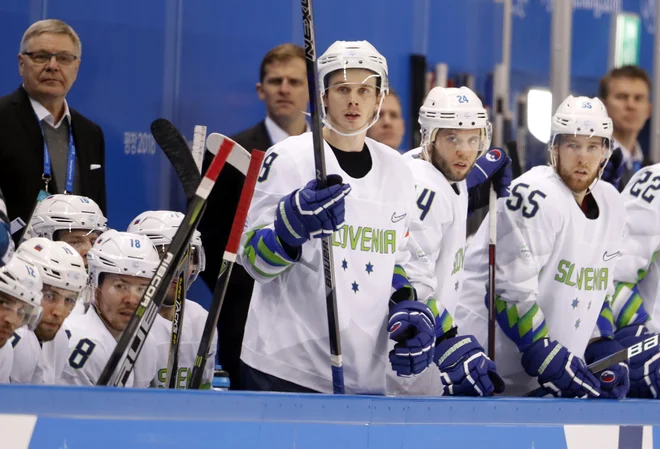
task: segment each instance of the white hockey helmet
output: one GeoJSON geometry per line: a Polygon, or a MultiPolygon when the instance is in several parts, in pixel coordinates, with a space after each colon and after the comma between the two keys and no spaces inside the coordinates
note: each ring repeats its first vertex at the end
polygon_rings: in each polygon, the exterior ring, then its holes
{"type": "Polygon", "coordinates": [[[340,134],[348,136],[355,135],[365,132],[378,120],[383,100],[389,89],[388,68],[386,58],[380,54],[372,44],[366,41],[336,41],[318,58],[317,63],[318,70],[322,120],[324,124],[340,134]],[[327,119],[326,106],[323,99],[328,87],[327,83],[329,75],[337,71],[344,71],[348,69],[366,69],[373,72],[377,75],[377,86],[380,90],[381,96],[377,111],[373,120],[362,129],[348,134],[338,132],[327,119]]]}
{"type": "Polygon", "coordinates": [[[43,284],[37,267],[28,261],[18,257],[13,257],[9,262],[0,269],[0,292],[21,301],[28,305],[22,310],[24,322],[20,325],[27,325],[30,330],[34,330],[38,324],[42,314],[41,301],[43,284]]]}
{"type": "MultiPolygon", "coordinates": [[[[184,218],[184,214],[177,211],[157,210],[159,211],[146,211],[137,216],[131,223],[127,229],[127,232],[148,236],[154,245],[169,245],[184,218]]],[[[201,238],[201,233],[195,229],[190,245],[194,248],[193,270],[190,282],[193,282],[201,272],[205,270],[206,264],[205,254],[201,238]]]]}
{"type": "Polygon", "coordinates": [[[552,137],[549,148],[551,150],[555,139],[556,135],[580,135],[592,137],[595,136],[607,139],[608,143],[609,151],[611,151],[611,142],[613,130],[613,124],[602,101],[598,98],[580,97],[574,97],[570,95],[560,104],[552,118],[551,127],[551,133],[552,137]]]}
{"type": "Polygon", "coordinates": [[[29,224],[29,235],[35,237],[44,237],[52,240],[55,232],[61,230],[87,230],[101,232],[107,230],[107,220],[97,204],[92,199],[82,196],[74,195],[56,194],[46,198],[37,205],[29,224]]]}
{"type": "Polygon", "coordinates": [[[434,87],[428,94],[420,109],[418,121],[421,127],[422,144],[424,148],[429,144],[434,141],[436,133],[439,129],[483,129],[479,150],[480,154],[488,150],[490,146],[492,135],[492,126],[488,119],[488,114],[478,96],[470,89],[466,87],[454,88],[434,87]]]}
{"type": "Polygon", "coordinates": [[[604,159],[600,166],[599,174],[594,183],[599,179],[612,153],[612,142],[613,124],[602,101],[598,97],[591,98],[583,96],[577,97],[570,95],[560,104],[552,118],[551,127],[551,139],[548,146],[551,156],[551,163],[556,169],[556,161],[553,150],[557,142],[557,137],[563,135],[578,135],[592,137],[600,137],[604,139],[606,151],[604,159]]]}
{"type": "Polygon", "coordinates": [[[21,244],[16,251],[16,256],[28,261],[35,265],[39,271],[42,283],[48,285],[80,293],[87,284],[88,277],[82,256],[71,246],[64,242],[54,242],[45,238],[38,237],[29,239],[21,244]]]}
{"type": "Polygon", "coordinates": [[[151,241],[146,236],[113,230],[108,230],[98,237],[91,250],[87,254],[88,262],[89,282],[94,287],[99,287],[99,278],[101,273],[111,273],[152,279],[160,262],[159,256],[151,241]]]}

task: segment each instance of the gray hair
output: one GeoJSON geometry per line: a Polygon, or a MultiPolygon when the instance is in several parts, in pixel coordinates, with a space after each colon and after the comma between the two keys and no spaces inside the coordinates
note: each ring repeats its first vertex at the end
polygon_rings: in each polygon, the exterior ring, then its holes
{"type": "Polygon", "coordinates": [[[79,57],[81,56],[82,46],[80,39],[78,35],[71,26],[61,20],[53,19],[48,19],[35,22],[26,30],[22,38],[20,46],[19,53],[25,52],[31,39],[45,33],[60,34],[68,35],[72,40],[77,51],[79,57]]]}

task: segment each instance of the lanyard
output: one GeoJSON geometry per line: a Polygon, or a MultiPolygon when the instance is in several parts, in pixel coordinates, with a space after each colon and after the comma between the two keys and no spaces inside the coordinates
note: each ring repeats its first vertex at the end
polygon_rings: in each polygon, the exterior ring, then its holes
{"type": "MultiPolygon", "coordinates": [[[[64,193],[73,193],[73,185],[75,170],[75,160],[76,152],[73,139],[72,126],[69,122],[69,131],[68,154],[67,162],[66,183],[64,193]]],[[[45,189],[48,193],[48,184],[51,178],[51,162],[47,144],[41,121],[38,122],[41,130],[43,141],[43,159],[44,157],[43,165],[44,165],[42,178],[45,183],[45,189]]]]}

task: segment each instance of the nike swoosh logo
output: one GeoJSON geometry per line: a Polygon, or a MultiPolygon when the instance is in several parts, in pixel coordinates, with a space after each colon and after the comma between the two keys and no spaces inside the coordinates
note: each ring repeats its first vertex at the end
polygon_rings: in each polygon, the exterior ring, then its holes
{"type": "Polygon", "coordinates": [[[607,252],[604,253],[603,258],[604,261],[608,261],[613,259],[617,257],[620,253],[619,251],[616,252],[612,254],[608,254],[607,252]]]}
{"type": "Polygon", "coordinates": [[[394,212],[391,218],[391,221],[394,223],[398,222],[405,218],[407,214],[405,213],[401,215],[397,216],[394,212]]]}

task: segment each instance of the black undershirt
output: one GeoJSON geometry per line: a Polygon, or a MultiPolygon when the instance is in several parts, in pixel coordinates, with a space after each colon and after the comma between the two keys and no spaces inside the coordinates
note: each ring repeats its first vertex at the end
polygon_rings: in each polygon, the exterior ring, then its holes
{"type": "Polygon", "coordinates": [[[372,160],[369,149],[365,143],[361,151],[357,152],[349,152],[343,151],[329,144],[328,144],[333,151],[341,168],[351,177],[357,179],[362,178],[368,174],[372,167],[372,160]]]}
{"type": "Polygon", "coordinates": [[[597,204],[590,191],[585,196],[582,202],[581,208],[587,219],[597,219],[599,215],[599,209],[597,204]]]}

